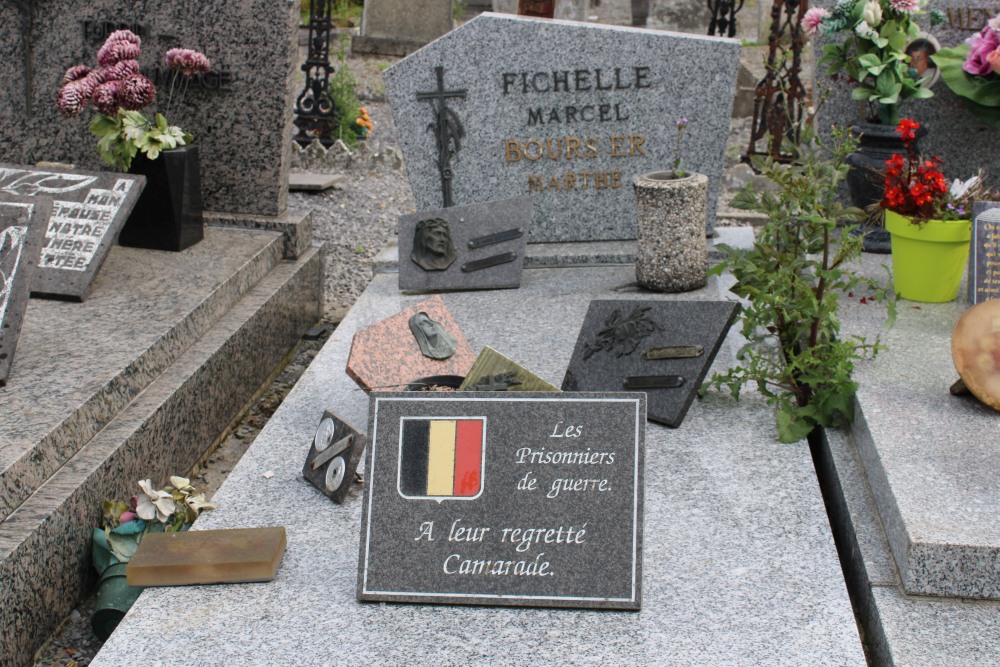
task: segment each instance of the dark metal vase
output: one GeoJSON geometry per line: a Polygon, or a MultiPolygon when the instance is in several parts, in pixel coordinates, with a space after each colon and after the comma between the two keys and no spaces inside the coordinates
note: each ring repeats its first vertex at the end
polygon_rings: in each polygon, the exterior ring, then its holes
{"type": "MultiPolygon", "coordinates": [[[[906,155],[907,151],[894,126],[864,122],[851,125],[851,132],[860,139],[858,149],[847,158],[847,163],[851,168],[845,178],[852,205],[864,209],[882,200],[884,192],[884,173],[887,161],[895,154],[906,155]]],[[[865,226],[863,230],[864,236],[864,251],[872,253],[886,254],[890,252],[890,237],[883,227],[865,226]]],[[[926,129],[922,127],[917,130],[914,146],[919,152],[918,143],[927,133],[926,129]]]]}
{"type": "Polygon", "coordinates": [[[119,236],[119,243],[123,246],[172,251],[180,251],[193,245],[204,238],[199,154],[197,146],[184,146],[161,153],[157,159],[151,160],[141,154],[135,155],[129,173],[145,175],[147,182],[145,188],[119,236]]]}

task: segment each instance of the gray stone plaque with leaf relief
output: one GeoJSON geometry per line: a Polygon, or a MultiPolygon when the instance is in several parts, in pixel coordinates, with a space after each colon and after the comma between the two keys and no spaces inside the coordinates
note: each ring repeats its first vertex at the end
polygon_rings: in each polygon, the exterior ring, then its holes
{"type": "Polygon", "coordinates": [[[645,395],[636,393],[596,394],[463,392],[422,397],[405,393],[372,394],[370,401],[368,462],[364,502],[357,596],[362,601],[379,601],[638,610],[641,604],[645,395]]]}

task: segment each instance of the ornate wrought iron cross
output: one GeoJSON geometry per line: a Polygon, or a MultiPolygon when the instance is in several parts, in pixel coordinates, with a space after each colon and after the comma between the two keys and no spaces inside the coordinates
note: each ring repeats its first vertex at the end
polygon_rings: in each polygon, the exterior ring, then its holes
{"type": "Polygon", "coordinates": [[[30,116],[32,112],[32,81],[33,77],[32,56],[32,37],[34,13],[34,0],[12,0],[14,4],[23,14],[22,44],[24,53],[24,73],[25,77],[24,86],[26,114],[30,116]]]}
{"type": "Polygon", "coordinates": [[[447,100],[452,98],[465,99],[467,95],[467,89],[446,90],[444,84],[444,67],[439,65],[435,69],[437,84],[437,91],[417,93],[417,99],[429,101],[434,109],[435,119],[427,128],[435,134],[438,154],[437,162],[442,184],[443,208],[454,206],[452,194],[452,182],[454,175],[451,165],[451,161],[461,148],[461,140],[465,135],[465,130],[456,113],[447,106],[447,100]]]}
{"type": "Polygon", "coordinates": [[[736,15],[744,5],[744,0],[707,0],[707,4],[712,16],[708,31],[708,35],[718,35],[722,36],[735,37],[736,33],[736,15]]]}
{"type": "Polygon", "coordinates": [[[301,67],[306,76],[305,84],[296,101],[294,123],[300,130],[294,138],[300,145],[307,145],[316,138],[326,147],[332,146],[335,141],[333,133],[337,120],[337,109],[329,90],[329,82],[333,69],[330,63],[329,53],[331,32],[333,31],[331,0],[309,0],[310,12],[308,51],[307,59],[301,67]]]}
{"type": "Polygon", "coordinates": [[[789,161],[792,156],[782,151],[782,144],[785,138],[798,142],[804,119],[803,103],[807,101],[807,92],[800,78],[802,52],[806,38],[800,22],[808,8],[808,0],[773,0],[768,57],[766,63],[766,76],[755,86],[755,99],[750,141],[745,158],[761,154],[767,154],[777,161],[789,161]],[[765,151],[758,151],[756,144],[767,137],[767,147],[765,151]]]}

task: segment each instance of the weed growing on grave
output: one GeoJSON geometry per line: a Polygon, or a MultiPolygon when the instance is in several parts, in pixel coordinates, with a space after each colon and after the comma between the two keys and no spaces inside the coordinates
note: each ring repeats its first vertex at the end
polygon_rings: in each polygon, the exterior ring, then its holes
{"type": "Polygon", "coordinates": [[[338,48],[338,68],[329,81],[329,94],[335,105],[337,121],[333,135],[351,149],[356,148],[358,141],[367,138],[374,127],[365,109],[361,107],[356,94],[357,81],[347,64],[347,45],[349,38],[342,36],[338,48]]]}
{"type": "Polygon", "coordinates": [[[831,146],[822,145],[810,124],[803,129],[800,143],[784,147],[796,157],[792,164],[780,164],[768,158],[754,158],[754,168],[776,184],[776,191],[755,192],[750,185],[731,202],[735,208],[764,212],[769,218],[751,249],[743,250],[720,245],[726,259],[710,271],[718,275],[728,269],[738,282],[731,290],[748,302],[742,313],[742,334],[747,342],[739,352],[740,365],[711,378],[703,387],[727,388],[736,400],[746,385],[754,385],[776,409],[779,440],[792,443],[806,437],[816,426],[833,426],[853,418],[853,397],[858,385],[851,379],[855,361],[875,355],[882,347],[877,337],[873,342],[859,336],[841,336],[838,314],[839,298],[854,292],[867,293],[866,302],[885,302],[890,327],[895,316],[894,303],[881,283],[855,274],[849,266],[860,257],[862,238],[837,229],[837,220],[862,221],[865,215],[860,209],[844,207],[837,199],[837,186],[847,173],[846,159],[857,143],[846,130],[834,130],[831,146]]]}

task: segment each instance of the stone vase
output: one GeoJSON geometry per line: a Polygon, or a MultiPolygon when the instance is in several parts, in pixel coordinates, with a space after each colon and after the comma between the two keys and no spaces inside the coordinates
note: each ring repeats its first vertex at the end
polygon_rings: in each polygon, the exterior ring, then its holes
{"type": "Polygon", "coordinates": [[[664,292],[681,292],[697,289],[707,284],[708,257],[705,237],[708,178],[702,174],[694,174],[681,178],[675,177],[673,172],[665,171],[636,176],[633,180],[636,201],[637,239],[636,278],[640,285],[652,290],[664,292]]]}

